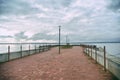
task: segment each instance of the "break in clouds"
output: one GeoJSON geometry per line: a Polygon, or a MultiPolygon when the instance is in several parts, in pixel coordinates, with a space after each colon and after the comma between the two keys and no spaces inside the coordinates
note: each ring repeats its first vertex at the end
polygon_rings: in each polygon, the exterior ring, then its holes
{"type": "Polygon", "coordinates": [[[0,42],[57,42],[58,40],[58,26],[61,25],[62,27],[62,41],[65,42],[65,38],[67,34],[68,35],[70,42],[79,41],[120,41],[120,36],[119,38],[120,32],[120,0],[0,0],[0,42]]]}

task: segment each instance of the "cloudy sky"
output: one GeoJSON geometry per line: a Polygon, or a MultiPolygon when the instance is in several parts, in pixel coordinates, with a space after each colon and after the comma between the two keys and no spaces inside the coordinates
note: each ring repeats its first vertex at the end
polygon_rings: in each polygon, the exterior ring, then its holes
{"type": "Polygon", "coordinates": [[[120,41],[120,0],[0,0],[0,42],[58,42],[58,26],[61,25],[62,31],[62,41],[65,42],[66,36],[67,34],[71,42],[78,41],[120,41]]]}

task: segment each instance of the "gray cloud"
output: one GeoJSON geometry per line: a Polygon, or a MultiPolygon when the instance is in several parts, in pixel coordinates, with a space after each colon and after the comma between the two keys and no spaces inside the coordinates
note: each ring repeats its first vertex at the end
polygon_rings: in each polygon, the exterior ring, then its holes
{"type": "Polygon", "coordinates": [[[13,36],[7,35],[9,36],[4,35],[0,35],[0,38],[13,38],[13,36]]]}
{"type": "Polygon", "coordinates": [[[49,0],[37,0],[37,3],[41,4],[49,8],[58,9],[63,7],[67,7],[71,4],[72,0],[68,0],[70,1],[66,0],[58,0],[60,1],[56,0],[51,0],[53,1],[49,0]]]}
{"type": "Polygon", "coordinates": [[[6,15],[16,15],[25,14],[23,15],[31,14],[35,13],[38,9],[30,7],[32,6],[24,0],[19,0],[21,1],[17,0],[1,0],[0,5],[0,14],[3,15],[1,14],[6,15]]]}
{"type": "Polygon", "coordinates": [[[120,0],[110,0],[110,4],[108,6],[109,8],[115,11],[120,10],[120,0]]]}
{"type": "Polygon", "coordinates": [[[7,27],[3,27],[1,24],[0,27],[0,28],[4,28],[3,29],[7,27]]]}
{"type": "Polygon", "coordinates": [[[18,40],[23,39],[27,39],[29,37],[25,35],[25,32],[21,32],[14,35],[14,37],[18,40]]]}
{"type": "Polygon", "coordinates": [[[57,40],[57,35],[49,35],[45,33],[36,33],[38,34],[34,34],[31,38],[28,39],[31,40],[43,40],[41,39],[50,40],[57,40]]]}
{"type": "Polygon", "coordinates": [[[0,26],[6,27],[5,28],[5,29],[1,27],[0,30],[3,34],[7,32],[7,34],[12,34],[15,39],[18,40],[24,39],[30,41],[49,40],[53,40],[57,41],[58,39],[58,26],[61,25],[62,27],[62,41],[65,41],[65,38],[67,32],[71,41],[85,41],[89,40],[93,41],[98,40],[118,40],[120,39],[119,34],[120,34],[119,30],[120,30],[119,24],[120,20],[120,14],[118,13],[120,6],[120,0],[91,0],[93,1],[87,0],[39,0],[0,0],[0,26]],[[113,10],[116,11],[118,12],[113,12],[113,10]]]}

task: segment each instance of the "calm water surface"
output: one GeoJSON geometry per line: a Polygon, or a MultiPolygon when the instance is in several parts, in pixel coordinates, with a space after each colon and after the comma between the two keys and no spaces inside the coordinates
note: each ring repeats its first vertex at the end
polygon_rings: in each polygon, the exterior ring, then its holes
{"type": "MultiPolygon", "coordinates": [[[[120,56],[120,43],[99,43],[94,45],[97,45],[97,47],[102,47],[106,46],[106,50],[108,54],[113,55],[120,56]]],[[[10,49],[11,52],[18,51],[20,51],[20,43],[19,45],[17,44],[13,44],[15,45],[10,45],[11,48],[10,49]]],[[[8,45],[1,45],[0,43],[0,55],[2,53],[6,53],[8,50],[8,45]]],[[[23,46],[22,44],[23,50],[29,50],[29,45],[28,44],[24,44],[23,46]]],[[[35,49],[35,44],[31,44],[30,47],[31,49],[35,49]]],[[[37,47],[40,45],[36,45],[37,47]]]]}

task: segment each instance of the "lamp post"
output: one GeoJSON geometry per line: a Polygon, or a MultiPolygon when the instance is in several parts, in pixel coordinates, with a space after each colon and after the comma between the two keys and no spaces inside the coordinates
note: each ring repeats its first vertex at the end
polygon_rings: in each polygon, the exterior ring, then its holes
{"type": "Polygon", "coordinates": [[[60,38],[61,26],[59,26],[59,55],[60,53],[60,38]]]}

